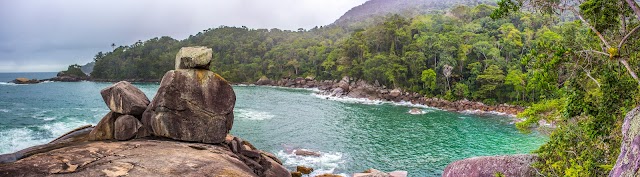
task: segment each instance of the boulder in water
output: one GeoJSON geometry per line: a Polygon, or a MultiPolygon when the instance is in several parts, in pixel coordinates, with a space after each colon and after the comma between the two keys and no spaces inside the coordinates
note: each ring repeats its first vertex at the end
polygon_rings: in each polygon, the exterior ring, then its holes
{"type": "Polygon", "coordinates": [[[144,93],[139,89],[134,86],[130,83],[126,81],[122,81],[104,89],[100,92],[104,101],[107,105],[111,111],[121,114],[133,115],[139,117],[146,109],[150,102],[144,93]]]}
{"type": "Polygon", "coordinates": [[[224,141],[226,136],[233,124],[233,109],[235,105],[236,98],[233,89],[229,83],[220,76],[208,70],[184,69],[168,71],[163,78],[158,91],[152,102],[144,113],[142,123],[152,135],[185,141],[209,143],[220,143],[224,141]]]}
{"type": "Polygon", "coordinates": [[[262,76],[257,82],[256,80],[256,85],[271,85],[272,83],[272,81],[268,78],[266,76],[262,76]]]}
{"type": "Polygon", "coordinates": [[[20,78],[15,78],[17,79],[13,80],[13,83],[18,84],[35,84],[40,83],[40,81],[36,79],[20,78]]]}
{"type": "Polygon", "coordinates": [[[422,114],[425,112],[417,108],[413,108],[408,112],[411,114],[422,114]]]}
{"type": "Polygon", "coordinates": [[[182,47],[178,53],[175,60],[175,69],[203,69],[208,70],[211,62],[213,52],[211,48],[203,47],[182,47]]]}
{"type": "Polygon", "coordinates": [[[125,115],[117,118],[114,124],[114,128],[115,130],[114,135],[114,139],[123,141],[124,140],[129,140],[135,137],[138,131],[142,126],[142,125],[138,119],[130,115],[125,115]]]}

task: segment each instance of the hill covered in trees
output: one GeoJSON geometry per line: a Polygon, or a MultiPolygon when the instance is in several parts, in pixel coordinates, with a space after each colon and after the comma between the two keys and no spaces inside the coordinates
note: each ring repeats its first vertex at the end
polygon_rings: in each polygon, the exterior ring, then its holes
{"type": "Polygon", "coordinates": [[[495,5],[495,0],[450,0],[446,1],[436,0],[409,0],[411,1],[403,0],[370,0],[361,5],[355,7],[351,9],[333,23],[335,25],[346,27],[362,27],[370,24],[375,21],[378,17],[393,14],[399,14],[408,18],[424,14],[440,12],[443,12],[457,5],[475,6],[481,4],[495,5]]]}

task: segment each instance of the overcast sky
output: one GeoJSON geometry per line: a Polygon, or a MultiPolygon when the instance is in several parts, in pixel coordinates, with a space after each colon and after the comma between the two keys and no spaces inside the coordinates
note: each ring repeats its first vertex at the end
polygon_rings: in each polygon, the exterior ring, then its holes
{"type": "Polygon", "coordinates": [[[164,0],[17,0],[0,0],[0,72],[43,72],[64,70],[70,64],[84,64],[91,61],[96,52],[111,50],[111,43],[118,45],[129,45],[137,41],[162,36],[170,36],[180,40],[205,29],[221,26],[246,26],[250,28],[275,28],[295,30],[299,28],[307,29],[330,24],[351,8],[363,3],[367,0],[179,0],[174,1],[164,0]]]}

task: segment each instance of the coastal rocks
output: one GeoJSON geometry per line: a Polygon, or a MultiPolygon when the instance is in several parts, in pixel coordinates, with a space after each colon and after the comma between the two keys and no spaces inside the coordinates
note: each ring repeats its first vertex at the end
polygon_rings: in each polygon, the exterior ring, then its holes
{"type": "Polygon", "coordinates": [[[70,146],[34,155],[16,162],[0,166],[0,176],[50,176],[54,175],[77,176],[245,176],[249,177],[256,176],[249,167],[239,160],[235,154],[228,152],[226,147],[218,145],[199,144],[180,142],[149,140],[134,140],[119,142],[94,142],[70,146]]]}
{"type": "Polygon", "coordinates": [[[301,173],[304,174],[309,174],[314,171],[314,169],[309,167],[301,166],[297,166],[296,169],[296,171],[301,173]]]}
{"type": "Polygon", "coordinates": [[[233,153],[244,163],[252,169],[253,173],[259,176],[274,177],[284,177],[292,175],[287,171],[287,169],[282,166],[282,162],[274,155],[270,153],[262,151],[257,149],[250,143],[239,138],[231,135],[227,135],[224,142],[230,150],[233,153]]]}
{"type": "Polygon", "coordinates": [[[137,135],[138,131],[142,126],[142,125],[138,119],[130,115],[125,115],[117,118],[114,124],[114,138],[117,140],[125,141],[123,140],[129,140],[133,138],[137,135]]]}
{"type": "Polygon", "coordinates": [[[306,156],[319,157],[322,155],[319,153],[303,149],[297,149],[293,151],[294,154],[298,156],[306,156]]]}
{"type": "Polygon", "coordinates": [[[112,111],[105,115],[101,120],[90,133],[89,136],[89,140],[94,141],[105,140],[109,140],[114,139],[114,131],[115,129],[114,124],[116,120],[121,114],[112,111]]]}
{"type": "Polygon", "coordinates": [[[387,173],[377,170],[372,168],[367,170],[362,173],[356,173],[352,176],[355,177],[406,177],[408,176],[408,172],[406,171],[395,171],[387,173]]]}
{"type": "Polygon", "coordinates": [[[442,177],[457,177],[461,176],[470,177],[483,177],[494,176],[497,174],[501,174],[505,176],[535,176],[536,174],[535,169],[530,165],[539,159],[534,155],[512,155],[510,156],[498,156],[476,157],[460,160],[450,164],[445,168],[442,177]]]}
{"type": "Polygon", "coordinates": [[[20,78],[15,78],[17,79],[13,80],[13,83],[18,84],[36,84],[42,82],[36,79],[20,78]]]}
{"type": "Polygon", "coordinates": [[[229,83],[220,76],[208,70],[186,69],[168,71],[163,78],[158,91],[152,102],[144,113],[142,122],[152,135],[185,141],[208,143],[220,143],[224,141],[226,135],[233,125],[233,110],[236,99],[234,91],[229,83]]]}
{"type": "Polygon", "coordinates": [[[636,107],[636,108],[626,114],[622,128],[622,132],[623,136],[622,141],[621,150],[616,163],[609,175],[610,177],[631,176],[640,176],[640,107],[636,107]]]}
{"type": "Polygon", "coordinates": [[[139,117],[146,109],[150,102],[146,96],[142,91],[126,81],[122,81],[104,89],[100,92],[104,101],[110,109],[112,111],[121,114],[134,115],[139,117]]]}
{"type": "Polygon", "coordinates": [[[208,70],[211,62],[213,52],[211,48],[203,47],[182,47],[176,56],[175,63],[175,69],[201,69],[208,70]]]}
{"type": "Polygon", "coordinates": [[[259,85],[271,85],[272,83],[272,81],[268,78],[265,76],[263,76],[254,84],[259,85]]]}

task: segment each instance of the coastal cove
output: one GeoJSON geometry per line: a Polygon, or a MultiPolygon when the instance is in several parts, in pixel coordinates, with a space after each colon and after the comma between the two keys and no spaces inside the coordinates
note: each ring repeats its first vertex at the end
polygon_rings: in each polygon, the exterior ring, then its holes
{"type": "MultiPolygon", "coordinates": [[[[464,114],[423,107],[419,107],[425,114],[414,115],[408,114],[411,106],[383,102],[371,104],[362,104],[358,101],[346,99],[326,99],[310,90],[251,86],[233,86],[237,96],[234,127],[230,133],[247,139],[259,148],[277,155],[290,170],[297,165],[303,165],[315,168],[317,174],[329,172],[348,175],[371,168],[387,171],[400,170],[409,171],[409,176],[439,176],[446,165],[454,161],[470,157],[479,156],[517,154],[528,153],[537,148],[546,141],[547,137],[539,134],[523,134],[517,131],[511,123],[511,119],[501,116],[464,114]],[[294,149],[306,149],[321,153],[321,157],[302,157],[291,154],[294,149]]],[[[0,153],[8,153],[34,145],[46,143],[74,128],[87,124],[96,124],[108,110],[100,98],[99,91],[113,83],[89,82],[50,82],[31,85],[18,85],[7,83],[17,76],[0,74],[0,91],[3,98],[0,101],[0,141],[9,142],[0,146],[0,153]]],[[[159,86],[153,83],[136,84],[151,99],[159,86]]],[[[42,79],[53,77],[56,73],[39,73],[26,77],[42,79]]]]}

